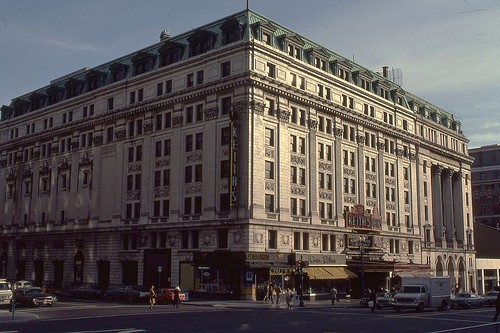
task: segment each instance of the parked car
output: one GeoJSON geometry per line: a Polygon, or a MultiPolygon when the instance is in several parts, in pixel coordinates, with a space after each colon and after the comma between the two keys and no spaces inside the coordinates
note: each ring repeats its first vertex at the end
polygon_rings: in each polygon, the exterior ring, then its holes
{"type": "Polygon", "coordinates": [[[102,298],[103,294],[104,296],[104,291],[92,285],[83,285],[79,287],[71,289],[69,291],[70,296],[75,298],[86,299],[97,299],[102,298]]]}
{"type": "Polygon", "coordinates": [[[470,292],[460,292],[455,295],[451,300],[451,307],[454,308],[460,307],[464,308],[477,307],[482,307],[483,305],[483,298],[482,298],[475,294],[470,292]]]}
{"type": "Polygon", "coordinates": [[[387,293],[382,294],[384,295],[377,296],[376,305],[377,309],[393,307],[394,305],[394,297],[395,293],[391,292],[387,292],[387,293]]]}
{"type": "Polygon", "coordinates": [[[58,287],[56,287],[53,283],[49,282],[49,283],[44,284],[42,288],[45,293],[56,295],[61,295],[62,293],[62,288],[58,287]]]}
{"type": "Polygon", "coordinates": [[[33,283],[31,281],[23,280],[19,280],[14,283],[13,288],[14,289],[29,287],[33,287],[33,283]]]}
{"type": "Polygon", "coordinates": [[[16,303],[16,306],[20,306],[19,305],[27,307],[41,306],[43,305],[48,306],[52,306],[55,301],[57,300],[55,296],[45,293],[44,293],[42,288],[38,287],[25,287],[23,288],[19,288],[14,291],[13,297],[16,303]]]}
{"type": "Polygon", "coordinates": [[[482,296],[483,300],[483,305],[486,306],[495,306],[495,304],[497,296],[500,293],[497,291],[490,291],[488,292],[487,292],[482,296]]]}
{"type": "Polygon", "coordinates": [[[121,301],[138,302],[147,302],[149,297],[149,291],[146,287],[138,286],[122,285],[116,289],[107,291],[104,297],[109,300],[121,301]]]}
{"type": "MultiPolygon", "coordinates": [[[[160,288],[156,293],[157,297],[156,298],[156,303],[159,304],[166,304],[173,303],[174,297],[174,288],[160,288]]],[[[186,295],[182,292],[180,292],[179,295],[180,300],[182,301],[186,300],[186,295]]]]}
{"type": "Polygon", "coordinates": [[[12,292],[10,283],[5,279],[0,279],[0,306],[6,307],[10,307],[13,294],[12,292]]]}

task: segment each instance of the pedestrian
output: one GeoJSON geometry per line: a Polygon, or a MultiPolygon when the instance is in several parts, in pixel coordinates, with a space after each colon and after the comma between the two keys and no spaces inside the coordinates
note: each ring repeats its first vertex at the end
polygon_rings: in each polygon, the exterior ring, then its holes
{"type": "Polygon", "coordinates": [[[276,285],[274,289],[276,294],[276,304],[280,304],[281,289],[279,285],[276,285]]]}
{"type": "Polygon", "coordinates": [[[264,295],[263,302],[268,303],[269,299],[269,284],[265,284],[264,291],[264,295]]]}
{"type": "Polygon", "coordinates": [[[369,306],[371,309],[371,313],[374,313],[376,302],[376,293],[375,288],[372,288],[369,295],[369,303],[368,301],[369,306]]]}
{"type": "Polygon", "coordinates": [[[335,287],[333,287],[330,292],[331,300],[331,305],[334,306],[334,305],[337,300],[337,291],[335,287]]]}
{"type": "Polygon", "coordinates": [[[500,314],[500,291],[497,295],[495,304],[496,310],[495,317],[494,315],[493,321],[496,322],[498,318],[498,317],[500,314]]]}
{"type": "Polygon", "coordinates": [[[286,291],[285,297],[287,308],[291,310],[292,309],[292,305],[291,304],[293,295],[291,290],[288,287],[286,291]]]}
{"type": "Polygon", "coordinates": [[[152,309],[156,301],[156,294],[154,289],[154,285],[153,284],[149,290],[149,306],[150,310],[152,309]]]}
{"type": "Polygon", "coordinates": [[[273,285],[270,283],[269,282],[268,290],[268,294],[266,304],[270,299],[271,303],[274,303],[273,295],[274,291],[273,285]]]}
{"type": "Polygon", "coordinates": [[[174,290],[174,300],[173,307],[179,308],[180,302],[180,288],[178,285],[174,290]]]}

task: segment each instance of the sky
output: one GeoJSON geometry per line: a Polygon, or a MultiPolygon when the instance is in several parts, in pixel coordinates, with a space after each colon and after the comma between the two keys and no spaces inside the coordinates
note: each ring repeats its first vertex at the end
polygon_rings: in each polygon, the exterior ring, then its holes
{"type": "MultiPolygon", "coordinates": [[[[249,8],[338,54],[356,62],[369,70],[380,72],[383,66],[402,70],[402,88],[453,114],[462,124],[462,128],[471,148],[500,143],[500,1],[496,0],[249,0],[249,8]]],[[[245,9],[247,0],[5,0],[0,0],[0,105],[9,105],[12,99],[47,85],[50,81],[85,67],[94,67],[158,42],[161,31],[167,29],[175,36],[245,9]]]]}

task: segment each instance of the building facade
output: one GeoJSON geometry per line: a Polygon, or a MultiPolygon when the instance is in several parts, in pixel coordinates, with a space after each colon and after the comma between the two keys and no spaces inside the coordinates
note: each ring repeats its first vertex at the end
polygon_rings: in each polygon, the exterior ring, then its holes
{"type": "Polygon", "coordinates": [[[493,287],[500,285],[500,251],[497,245],[500,238],[500,151],[500,145],[496,144],[470,149],[470,156],[474,158],[472,166],[472,196],[474,213],[475,237],[477,255],[476,259],[477,267],[477,292],[482,293],[493,290],[493,287]]]}
{"type": "Polygon", "coordinates": [[[315,281],[330,280],[350,281],[342,287],[356,296],[365,287],[391,287],[399,272],[419,270],[449,277],[464,289],[475,280],[472,209],[469,204],[471,163],[461,125],[450,113],[408,92],[388,79],[386,67],[381,74],[367,69],[248,9],[175,37],[163,32],[158,43],[91,69],[86,68],[50,82],[47,86],[14,99],[10,105],[2,107],[0,126],[0,184],[6,184],[0,193],[1,249],[1,275],[10,279],[32,279],[41,284],[47,280],[62,286],[93,282],[104,288],[125,284],[181,285],[182,289],[211,293],[224,293],[243,298],[255,297],[256,284],[271,280],[291,281],[296,260],[303,260],[311,288],[318,291],[326,286],[315,281]]]}

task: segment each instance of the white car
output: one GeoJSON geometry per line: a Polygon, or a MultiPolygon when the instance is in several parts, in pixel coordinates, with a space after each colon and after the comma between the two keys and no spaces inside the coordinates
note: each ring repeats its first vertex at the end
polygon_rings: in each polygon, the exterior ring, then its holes
{"type": "Polygon", "coordinates": [[[16,281],[14,284],[14,289],[29,287],[33,287],[33,285],[31,281],[23,280],[19,280],[21,281],[16,281]]]}

